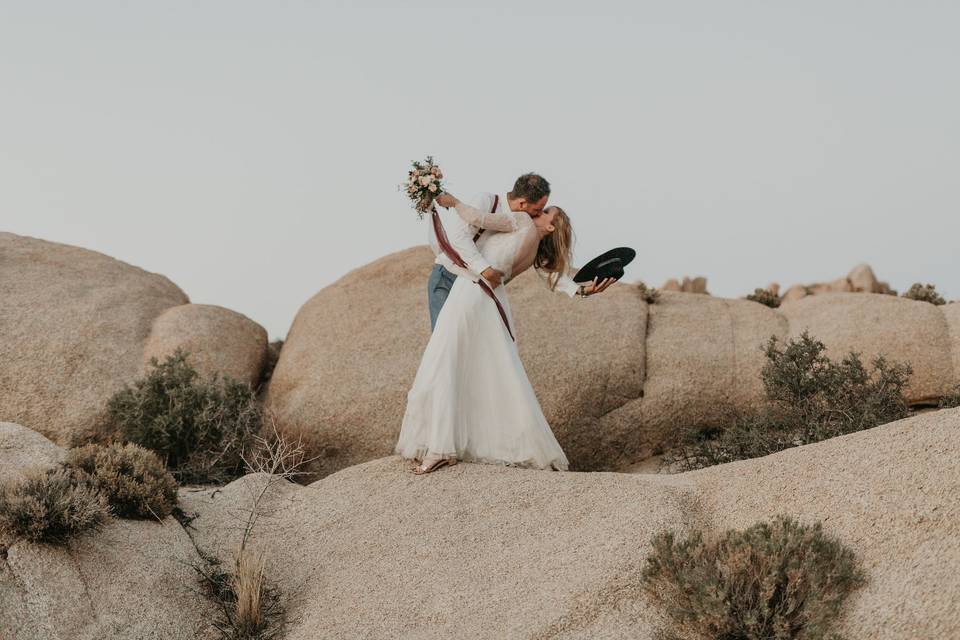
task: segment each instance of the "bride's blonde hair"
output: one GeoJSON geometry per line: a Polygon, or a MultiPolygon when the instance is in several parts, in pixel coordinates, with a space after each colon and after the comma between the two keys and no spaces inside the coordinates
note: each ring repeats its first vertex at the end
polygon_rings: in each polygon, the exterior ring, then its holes
{"type": "Polygon", "coordinates": [[[554,231],[541,239],[533,265],[539,270],[548,272],[548,282],[551,290],[554,290],[561,275],[566,273],[572,259],[573,232],[569,217],[563,209],[554,206],[557,212],[553,221],[554,231]]]}

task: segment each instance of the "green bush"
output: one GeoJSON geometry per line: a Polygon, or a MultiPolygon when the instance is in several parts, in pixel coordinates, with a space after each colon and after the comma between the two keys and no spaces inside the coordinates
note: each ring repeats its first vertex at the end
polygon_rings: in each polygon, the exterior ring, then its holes
{"type": "Polygon", "coordinates": [[[915,300],[927,302],[936,305],[942,305],[946,304],[946,300],[937,292],[934,285],[930,284],[924,285],[920,283],[915,283],[901,296],[903,297],[915,300]]]}
{"type": "Polygon", "coordinates": [[[665,463],[685,470],[767,455],[790,447],[803,445],[873,427],[906,417],[909,409],[902,393],[913,370],[908,364],[889,364],[882,356],[873,360],[873,372],[868,372],[857,353],[851,352],[838,363],[830,360],[824,353],[825,345],[805,332],[797,339],[789,340],[782,348],[776,337],[771,337],[763,348],[767,360],[761,372],[766,398],[763,406],[753,413],[734,415],[724,423],[696,426],[683,432],[677,444],[665,457],[665,463]]]}
{"type": "Polygon", "coordinates": [[[640,281],[637,286],[641,294],[641,298],[648,304],[654,304],[658,302],[660,297],[660,291],[657,289],[652,287],[648,287],[644,282],[640,281]]]}
{"type": "Polygon", "coordinates": [[[93,486],[106,497],[116,516],[126,518],[146,518],[153,517],[160,519],[170,514],[177,502],[177,483],[156,454],[135,444],[123,444],[116,443],[105,447],[94,444],[68,450],[64,465],[69,468],[81,470],[90,480],[93,486]]]}
{"type": "Polygon", "coordinates": [[[87,482],[78,480],[78,475],[60,467],[48,470],[28,472],[19,482],[0,488],[0,529],[19,537],[35,542],[62,543],[81,533],[100,529],[111,513],[106,498],[87,482]]]}
{"type": "Polygon", "coordinates": [[[852,551],[824,533],[819,523],[807,527],[781,515],[770,524],[759,523],[743,531],[729,530],[715,540],[706,540],[700,531],[679,542],[671,531],[653,537],[653,551],[648,557],[642,575],[642,591],[663,613],[669,625],[662,633],[666,638],[714,640],[827,639],[847,597],[865,583],[865,577],[852,551]]]}
{"type": "Polygon", "coordinates": [[[250,385],[227,378],[207,380],[201,378],[187,360],[187,354],[179,349],[161,364],[153,357],[150,362],[151,369],[146,376],[114,395],[108,403],[108,415],[125,439],[158,453],[180,483],[223,483],[244,474],[244,463],[242,457],[253,445],[262,423],[262,412],[250,385]]]}
{"type": "Polygon", "coordinates": [[[781,300],[779,296],[766,289],[756,288],[752,294],[745,296],[746,299],[762,304],[771,308],[777,308],[780,306],[781,300]]]}

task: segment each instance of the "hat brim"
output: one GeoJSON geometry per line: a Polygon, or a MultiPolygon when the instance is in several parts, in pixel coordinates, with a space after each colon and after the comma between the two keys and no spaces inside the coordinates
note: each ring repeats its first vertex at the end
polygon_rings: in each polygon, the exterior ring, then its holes
{"type": "Polygon", "coordinates": [[[634,259],[636,252],[630,247],[619,247],[606,252],[590,261],[579,270],[572,280],[578,283],[590,282],[595,279],[601,280],[608,278],[621,279],[624,274],[624,267],[634,259]]]}

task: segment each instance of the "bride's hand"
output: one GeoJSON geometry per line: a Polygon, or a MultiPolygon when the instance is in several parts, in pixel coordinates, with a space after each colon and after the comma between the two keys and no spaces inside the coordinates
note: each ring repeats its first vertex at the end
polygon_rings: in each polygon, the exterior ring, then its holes
{"type": "Polygon", "coordinates": [[[587,296],[599,293],[605,290],[617,280],[609,277],[598,283],[598,278],[594,278],[590,284],[584,286],[584,295],[587,296]]]}

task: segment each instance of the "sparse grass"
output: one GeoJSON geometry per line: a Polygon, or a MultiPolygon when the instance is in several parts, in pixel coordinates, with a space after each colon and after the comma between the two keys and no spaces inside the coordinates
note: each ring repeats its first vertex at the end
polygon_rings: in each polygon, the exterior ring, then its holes
{"type": "Polygon", "coordinates": [[[777,308],[780,306],[781,300],[779,296],[766,289],[760,288],[756,288],[752,294],[745,296],[746,299],[762,304],[771,308],[777,308]]]}
{"type": "Polygon", "coordinates": [[[915,300],[927,302],[936,305],[942,305],[946,304],[946,300],[937,292],[935,286],[931,284],[914,283],[902,296],[903,297],[915,300]]]}
{"type": "Polygon", "coordinates": [[[268,581],[265,572],[265,563],[262,554],[254,555],[247,549],[240,549],[235,555],[229,568],[225,569],[220,561],[211,556],[204,556],[202,564],[194,564],[205,593],[218,607],[219,616],[210,623],[223,640],[269,640],[280,637],[283,631],[285,614],[278,588],[268,581]]]}
{"type": "Polygon", "coordinates": [[[648,304],[654,304],[658,302],[660,297],[660,291],[657,289],[652,287],[648,287],[643,281],[638,281],[637,286],[641,294],[641,298],[648,304]]]}
{"type": "Polygon", "coordinates": [[[261,427],[262,414],[254,392],[249,385],[229,378],[206,380],[201,378],[187,360],[188,354],[179,349],[161,364],[154,358],[150,361],[151,369],[146,376],[114,395],[108,403],[108,415],[125,439],[158,453],[178,481],[182,483],[223,483],[242,475],[244,471],[243,455],[248,451],[261,427]]]}
{"type": "Polygon", "coordinates": [[[74,473],[60,467],[47,470],[36,470],[28,472],[17,482],[0,488],[0,529],[17,537],[36,542],[61,544],[84,532],[99,530],[111,514],[107,499],[88,483],[74,473]]]}
{"type": "Polygon", "coordinates": [[[838,541],[823,532],[821,524],[804,525],[781,515],[771,523],[759,523],[743,531],[729,530],[715,539],[707,539],[699,530],[680,541],[672,531],[659,534],[652,539],[653,548],[642,574],[642,587],[647,598],[661,610],[669,624],[661,631],[661,637],[679,640],[818,640],[836,637],[830,635],[848,596],[865,583],[866,578],[853,552],[838,541]]]}
{"type": "Polygon", "coordinates": [[[218,559],[201,552],[202,563],[192,565],[199,575],[207,596],[217,604],[220,614],[212,624],[224,640],[268,640],[282,635],[285,622],[285,612],[279,590],[267,579],[263,554],[252,552],[249,543],[259,518],[270,513],[263,503],[271,488],[281,482],[287,482],[301,473],[298,469],[310,460],[304,460],[304,449],[301,441],[288,439],[279,431],[273,414],[267,413],[270,430],[265,436],[258,436],[254,453],[243,460],[249,473],[267,474],[267,480],[251,498],[241,538],[229,569],[224,569],[218,559]]]}
{"type": "Polygon", "coordinates": [[[938,406],[940,409],[949,408],[960,407],[960,384],[950,394],[940,399],[938,406]]]}
{"type": "Polygon", "coordinates": [[[683,431],[674,447],[664,457],[665,466],[688,470],[767,455],[791,447],[807,444],[873,427],[906,417],[909,412],[903,393],[912,371],[908,364],[889,364],[882,356],[873,360],[873,372],[868,372],[857,353],[851,352],[837,364],[824,355],[825,345],[805,332],[797,339],[789,341],[782,347],[774,336],[763,347],[767,361],[761,372],[766,398],[763,406],[753,413],[735,414],[720,424],[698,425],[683,431]]]}
{"type": "Polygon", "coordinates": [[[170,514],[177,501],[177,483],[156,454],[138,445],[116,443],[108,446],[89,445],[69,450],[63,465],[69,468],[81,470],[95,488],[106,497],[115,515],[124,518],[155,518],[159,520],[170,514]]]}

